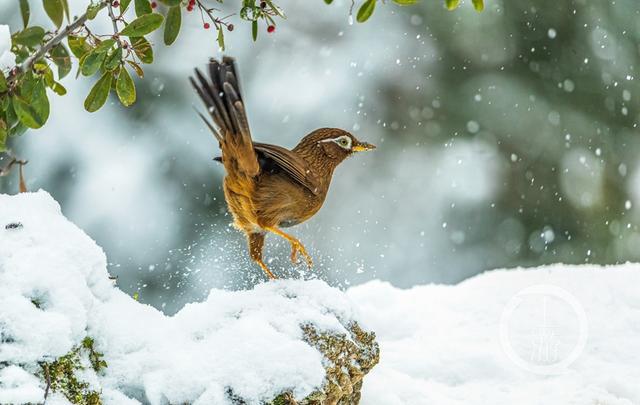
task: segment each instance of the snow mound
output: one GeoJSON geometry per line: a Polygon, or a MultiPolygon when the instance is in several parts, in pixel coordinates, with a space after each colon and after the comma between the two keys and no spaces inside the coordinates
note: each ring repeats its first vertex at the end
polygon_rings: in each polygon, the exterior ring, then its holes
{"type": "Polygon", "coordinates": [[[11,36],[8,25],[0,24],[0,71],[9,71],[15,64],[15,55],[11,51],[11,44],[12,46],[11,36]]]}
{"type": "MultiPolygon", "coordinates": [[[[322,353],[304,341],[301,325],[312,325],[316,330],[345,335],[355,313],[351,300],[343,293],[319,281],[285,280],[258,285],[253,290],[232,292],[213,289],[205,302],[189,304],[174,316],[168,317],[152,307],[139,303],[116,288],[108,278],[104,253],[91,239],[62,215],[59,205],[44,191],[13,196],[0,195],[0,403],[41,403],[44,397],[45,387],[39,362],[50,362],[79,346],[87,336],[94,338],[96,351],[103,353],[108,367],[99,373],[85,366],[83,378],[102,398],[106,404],[167,403],[224,404],[232,397],[242,398],[249,403],[268,401],[286,391],[301,399],[320,387],[325,377],[322,353]]],[[[50,395],[47,402],[65,403],[64,396],[50,395]]]]}
{"type": "MultiPolygon", "coordinates": [[[[249,291],[212,291],[205,302],[190,304],[170,318],[115,289],[107,276],[105,254],[91,239],[62,216],[58,205],[46,192],[41,192],[0,197],[0,403],[42,403],[45,389],[40,362],[50,362],[78,347],[88,335],[95,340],[95,350],[103,353],[108,367],[96,374],[88,358],[83,356],[83,378],[106,404],[173,403],[226,404],[239,397],[251,404],[266,403],[285,391],[300,399],[320,388],[325,378],[328,359],[304,339],[302,325],[312,325],[316,330],[347,335],[350,323],[356,318],[377,332],[381,362],[366,376],[361,399],[362,405],[452,405],[476,403],[505,404],[598,404],[621,405],[640,404],[640,264],[603,267],[555,265],[541,268],[491,271],[454,286],[428,285],[401,290],[378,280],[341,292],[319,281],[286,280],[262,284],[249,291]]],[[[63,395],[50,392],[47,404],[68,404],[63,395]]],[[[349,357],[337,368],[351,376],[354,361],[349,357]]],[[[367,371],[377,360],[377,345],[371,362],[359,369],[367,371]]],[[[360,389],[362,372],[352,386],[360,389]]]]}
{"type": "Polygon", "coordinates": [[[367,377],[362,394],[362,403],[366,405],[429,404],[447,405],[486,404],[500,405],[523,404],[592,404],[627,405],[640,404],[640,264],[631,264],[603,267],[590,265],[572,266],[559,264],[535,269],[498,270],[485,273],[454,286],[428,285],[401,290],[383,282],[375,281],[350,289],[347,294],[356,302],[367,325],[375,331],[380,348],[380,363],[367,377]]]}

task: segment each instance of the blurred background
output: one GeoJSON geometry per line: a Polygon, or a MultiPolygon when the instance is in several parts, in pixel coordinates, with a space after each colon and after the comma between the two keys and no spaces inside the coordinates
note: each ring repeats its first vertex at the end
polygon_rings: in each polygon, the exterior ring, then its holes
{"type": "MultiPolygon", "coordinates": [[[[341,127],[378,146],[377,151],[352,157],[337,169],[327,201],[317,216],[290,231],[304,242],[317,263],[313,270],[289,264],[289,244],[268,236],[265,257],[274,271],[283,277],[320,278],[341,288],[378,278],[401,287],[427,283],[455,283],[488,269],[552,263],[614,263],[640,260],[640,213],[639,118],[640,4],[637,0],[536,2],[529,0],[486,0],[486,11],[477,14],[468,3],[449,13],[440,0],[424,0],[412,8],[380,3],[366,24],[349,24],[350,1],[338,0],[328,7],[323,1],[279,1],[288,16],[271,35],[262,26],[257,43],[251,42],[250,25],[232,17],[236,30],[226,35],[227,54],[236,57],[253,133],[256,140],[293,147],[302,136],[319,127],[341,127]]],[[[213,30],[204,30],[198,14],[184,15],[182,32],[172,48],[162,46],[161,33],[156,33],[156,62],[145,69],[145,79],[138,82],[138,102],[127,110],[115,100],[95,114],[86,113],[81,105],[94,79],[64,79],[69,95],[52,97],[52,116],[45,127],[15,140],[11,146],[16,155],[30,161],[25,170],[29,190],[45,189],[58,200],[65,215],[85,231],[106,251],[110,271],[125,292],[139,294],[140,300],[172,314],[188,302],[203,299],[211,288],[243,289],[265,280],[260,269],[250,263],[242,234],[231,227],[221,188],[223,168],[211,159],[218,154],[217,145],[192,108],[202,108],[187,80],[194,67],[204,65],[210,56],[221,56],[213,30]]],[[[0,23],[11,25],[12,32],[21,26],[17,2],[0,3],[0,23]]],[[[18,187],[17,175],[0,179],[0,192],[15,193],[18,187]]],[[[74,0],[71,11],[80,12],[87,2],[74,0]]],[[[234,12],[236,3],[224,4],[221,14],[234,12]]]]}

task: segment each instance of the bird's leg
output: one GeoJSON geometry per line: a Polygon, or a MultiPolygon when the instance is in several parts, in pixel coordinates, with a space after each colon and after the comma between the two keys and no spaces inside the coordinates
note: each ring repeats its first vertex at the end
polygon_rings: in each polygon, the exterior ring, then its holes
{"type": "Polygon", "coordinates": [[[247,235],[248,240],[251,258],[260,266],[270,280],[278,278],[271,272],[262,259],[262,253],[265,237],[265,233],[251,233],[247,235]]]}
{"type": "Polygon", "coordinates": [[[266,227],[264,229],[277,235],[287,240],[291,245],[292,250],[291,259],[293,263],[297,263],[297,252],[301,253],[305,258],[306,261],[309,268],[311,268],[313,264],[311,256],[307,252],[305,248],[299,240],[276,227],[266,227]]]}
{"type": "Polygon", "coordinates": [[[262,269],[266,274],[269,279],[274,280],[278,278],[269,270],[269,269],[263,261],[262,259],[255,259],[256,262],[262,269]]]}

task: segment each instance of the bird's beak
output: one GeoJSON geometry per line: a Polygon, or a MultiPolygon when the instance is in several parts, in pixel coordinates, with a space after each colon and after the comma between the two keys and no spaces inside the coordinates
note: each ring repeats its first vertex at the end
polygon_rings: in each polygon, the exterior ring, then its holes
{"type": "Polygon", "coordinates": [[[352,147],[352,151],[355,152],[359,152],[368,151],[376,149],[375,145],[364,142],[358,142],[352,147]]]}

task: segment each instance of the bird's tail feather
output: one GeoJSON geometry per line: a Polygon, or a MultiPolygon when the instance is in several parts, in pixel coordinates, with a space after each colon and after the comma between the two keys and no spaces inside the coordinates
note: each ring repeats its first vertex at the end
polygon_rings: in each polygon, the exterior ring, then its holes
{"type": "Polygon", "coordinates": [[[259,169],[257,158],[254,151],[247,117],[238,82],[234,59],[229,57],[223,57],[222,62],[212,58],[208,65],[209,79],[205,77],[200,70],[195,69],[195,77],[190,77],[190,82],[205,105],[210,116],[217,129],[200,113],[199,114],[213,133],[223,150],[223,155],[232,154],[238,161],[243,171],[250,175],[258,174],[259,169]]]}

